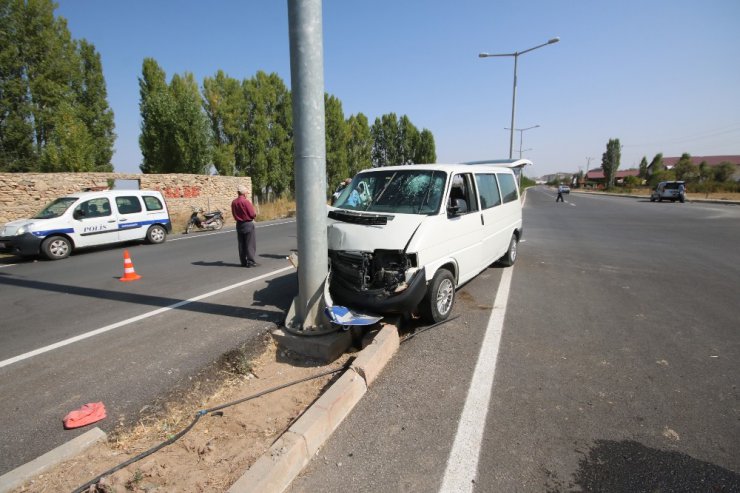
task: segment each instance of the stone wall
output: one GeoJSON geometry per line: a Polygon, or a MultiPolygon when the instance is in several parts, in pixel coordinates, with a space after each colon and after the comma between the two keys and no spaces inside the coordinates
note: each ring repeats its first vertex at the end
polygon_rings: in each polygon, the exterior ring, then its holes
{"type": "Polygon", "coordinates": [[[248,189],[248,198],[252,197],[251,179],[247,177],[215,176],[180,174],[134,174],[112,173],[0,173],[0,224],[13,220],[33,216],[52,200],[63,195],[82,191],[89,188],[97,190],[110,188],[116,180],[137,180],[141,189],[161,191],[165,197],[172,219],[187,217],[191,214],[191,206],[201,207],[205,210],[221,209],[227,222],[231,220],[230,203],[237,195],[236,191],[239,184],[245,185],[248,189]]]}

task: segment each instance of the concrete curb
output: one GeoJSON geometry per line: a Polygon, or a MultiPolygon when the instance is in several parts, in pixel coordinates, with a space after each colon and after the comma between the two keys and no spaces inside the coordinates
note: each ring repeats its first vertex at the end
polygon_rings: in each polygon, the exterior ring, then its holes
{"type": "Polygon", "coordinates": [[[0,477],[0,493],[6,493],[21,486],[26,482],[45,471],[54,467],[61,463],[78,455],[92,445],[100,441],[106,440],[107,436],[100,428],[96,427],[37,458],[1,476],[0,477]]]}
{"type": "Polygon", "coordinates": [[[282,493],[310,461],[344,419],[361,399],[369,387],[398,349],[400,342],[397,327],[390,325],[385,325],[374,338],[371,344],[361,351],[351,367],[310,407],[266,453],[262,456],[229,488],[228,493],[282,493]]]}

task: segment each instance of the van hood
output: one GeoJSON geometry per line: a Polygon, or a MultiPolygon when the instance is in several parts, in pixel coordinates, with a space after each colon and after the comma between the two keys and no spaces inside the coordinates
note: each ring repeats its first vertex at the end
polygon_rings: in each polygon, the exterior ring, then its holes
{"type": "Polygon", "coordinates": [[[0,231],[0,236],[14,236],[21,227],[26,226],[30,226],[39,220],[23,219],[19,219],[6,223],[0,231]]]}
{"type": "Polygon", "coordinates": [[[329,250],[340,251],[359,251],[372,252],[379,249],[384,250],[403,250],[419,226],[426,216],[405,214],[384,214],[388,223],[375,225],[365,224],[358,224],[336,220],[329,218],[327,227],[328,245],[329,250]]]}

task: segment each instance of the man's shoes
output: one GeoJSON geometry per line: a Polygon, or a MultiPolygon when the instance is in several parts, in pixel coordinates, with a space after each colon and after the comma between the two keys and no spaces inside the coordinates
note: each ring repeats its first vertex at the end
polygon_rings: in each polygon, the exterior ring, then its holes
{"type": "Polygon", "coordinates": [[[253,261],[249,261],[246,266],[247,267],[249,268],[254,267],[258,267],[261,265],[258,263],[253,261]]]}

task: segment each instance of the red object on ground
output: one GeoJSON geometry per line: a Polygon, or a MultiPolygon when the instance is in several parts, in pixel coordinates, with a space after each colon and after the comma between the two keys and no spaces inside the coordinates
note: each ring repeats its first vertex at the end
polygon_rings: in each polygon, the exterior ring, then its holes
{"type": "Polygon", "coordinates": [[[65,416],[63,421],[65,429],[71,429],[81,427],[101,420],[106,417],[106,412],[104,404],[101,402],[96,403],[89,403],[84,405],[79,409],[72,411],[65,416]]]}

